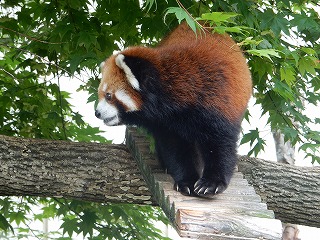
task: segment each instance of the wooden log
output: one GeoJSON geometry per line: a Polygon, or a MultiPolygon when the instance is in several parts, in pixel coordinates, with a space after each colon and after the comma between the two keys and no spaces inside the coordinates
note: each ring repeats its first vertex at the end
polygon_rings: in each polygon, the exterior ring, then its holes
{"type": "Polygon", "coordinates": [[[82,143],[62,141],[55,141],[36,139],[27,139],[4,136],[0,136],[0,195],[9,196],[21,196],[60,197],[99,202],[106,202],[146,204],[155,204],[135,162],[132,158],[127,148],[123,145],[115,145],[92,143],[82,143]]]}
{"type": "Polygon", "coordinates": [[[320,228],[320,193],[319,189],[320,183],[320,167],[303,167],[293,166],[286,164],[281,164],[260,159],[241,156],[238,164],[240,170],[244,173],[247,180],[254,186],[255,190],[261,197],[263,202],[267,203],[268,207],[274,211],[276,218],[284,222],[289,223],[311,226],[320,228]]]}

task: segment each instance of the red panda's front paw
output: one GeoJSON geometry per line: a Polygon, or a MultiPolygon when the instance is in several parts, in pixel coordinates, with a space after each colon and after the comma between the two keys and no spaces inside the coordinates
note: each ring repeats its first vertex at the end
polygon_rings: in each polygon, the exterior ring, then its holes
{"type": "Polygon", "coordinates": [[[193,183],[183,182],[175,182],[174,186],[174,190],[175,190],[179,192],[183,195],[188,196],[194,195],[193,192],[194,188],[193,183]]]}
{"type": "Polygon", "coordinates": [[[200,197],[211,198],[215,195],[224,191],[227,187],[228,186],[224,183],[220,181],[216,181],[208,179],[202,178],[201,178],[195,183],[194,188],[194,193],[198,196],[200,197]]]}

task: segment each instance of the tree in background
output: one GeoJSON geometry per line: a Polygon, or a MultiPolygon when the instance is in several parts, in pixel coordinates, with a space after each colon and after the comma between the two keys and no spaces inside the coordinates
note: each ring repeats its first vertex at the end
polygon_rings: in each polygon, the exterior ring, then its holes
{"type": "MultiPolygon", "coordinates": [[[[69,93],[61,91],[59,85],[67,77],[83,82],[78,91],[88,91],[90,95],[88,101],[95,101],[99,75],[98,64],[114,51],[132,45],[143,44],[154,45],[171,29],[181,21],[185,19],[194,30],[198,26],[194,19],[207,21],[214,26],[214,32],[231,34],[242,48],[251,69],[253,79],[255,103],[261,105],[263,115],[267,115],[272,131],[279,131],[284,134],[284,141],[290,141],[292,145],[301,144],[300,149],[315,162],[320,162],[319,151],[320,141],[319,132],[315,130],[320,125],[320,118],[312,118],[304,113],[304,109],[308,104],[317,105],[319,101],[320,81],[319,77],[320,65],[319,59],[320,47],[319,3],[315,0],[299,1],[282,0],[240,1],[236,0],[216,1],[177,1],[173,0],[161,1],[150,0],[106,1],[70,1],[66,0],[48,1],[5,1],[0,2],[0,134],[30,138],[62,139],[73,141],[89,141],[106,142],[99,134],[99,129],[90,126],[82,120],[82,116],[72,109],[68,101],[69,93]]],[[[0,201],[0,228],[6,231],[11,231],[13,222],[21,226],[15,234],[22,237],[28,227],[28,214],[32,215],[31,206],[41,203],[44,207],[42,213],[34,216],[37,220],[57,216],[62,219],[62,236],[70,236],[74,233],[82,233],[92,239],[105,239],[114,237],[118,239],[143,238],[148,235],[151,239],[160,238],[159,234],[146,220],[164,219],[160,213],[153,215],[153,210],[147,207],[124,205],[98,204],[68,200],[2,197],[0,201]]],[[[252,148],[249,154],[256,154],[264,148],[265,142],[258,129],[253,129],[243,135],[241,143],[250,142],[252,148]]],[[[250,122],[249,111],[244,118],[250,122]]]]}

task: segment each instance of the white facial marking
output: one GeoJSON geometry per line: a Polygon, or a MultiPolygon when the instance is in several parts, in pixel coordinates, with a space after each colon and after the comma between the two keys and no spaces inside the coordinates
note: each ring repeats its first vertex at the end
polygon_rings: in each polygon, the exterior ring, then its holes
{"type": "Polygon", "coordinates": [[[110,104],[104,99],[102,99],[98,104],[96,109],[101,115],[100,119],[102,119],[106,125],[111,126],[119,124],[120,120],[118,115],[118,111],[116,107],[110,104]]]}
{"type": "Polygon", "coordinates": [[[102,70],[104,66],[105,62],[106,61],[104,61],[100,63],[100,69],[102,70]]]}
{"type": "Polygon", "coordinates": [[[124,104],[129,110],[130,111],[134,111],[138,110],[138,106],[137,108],[136,104],[132,98],[123,90],[119,90],[115,92],[115,94],[116,98],[124,104]]]}
{"type": "Polygon", "coordinates": [[[102,86],[102,89],[100,89],[104,92],[106,92],[107,88],[107,84],[105,82],[102,86]]]}
{"type": "Polygon", "coordinates": [[[116,65],[124,71],[126,75],[127,79],[133,88],[137,90],[140,90],[139,82],[133,74],[131,70],[124,61],[125,56],[123,54],[119,54],[115,59],[115,61],[116,65]]]}

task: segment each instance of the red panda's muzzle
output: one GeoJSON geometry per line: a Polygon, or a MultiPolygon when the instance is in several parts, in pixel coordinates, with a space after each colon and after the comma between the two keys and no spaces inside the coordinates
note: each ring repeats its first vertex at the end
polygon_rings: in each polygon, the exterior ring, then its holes
{"type": "Polygon", "coordinates": [[[117,108],[113,105],[109,103],[104,99],[102,99],[98,104],[95,112],[95,116],[100,119],[103,120],[104,123],[109,126],[114,126],[119,125],[121,121],[120,122],[119,112],[117,108]]]}

